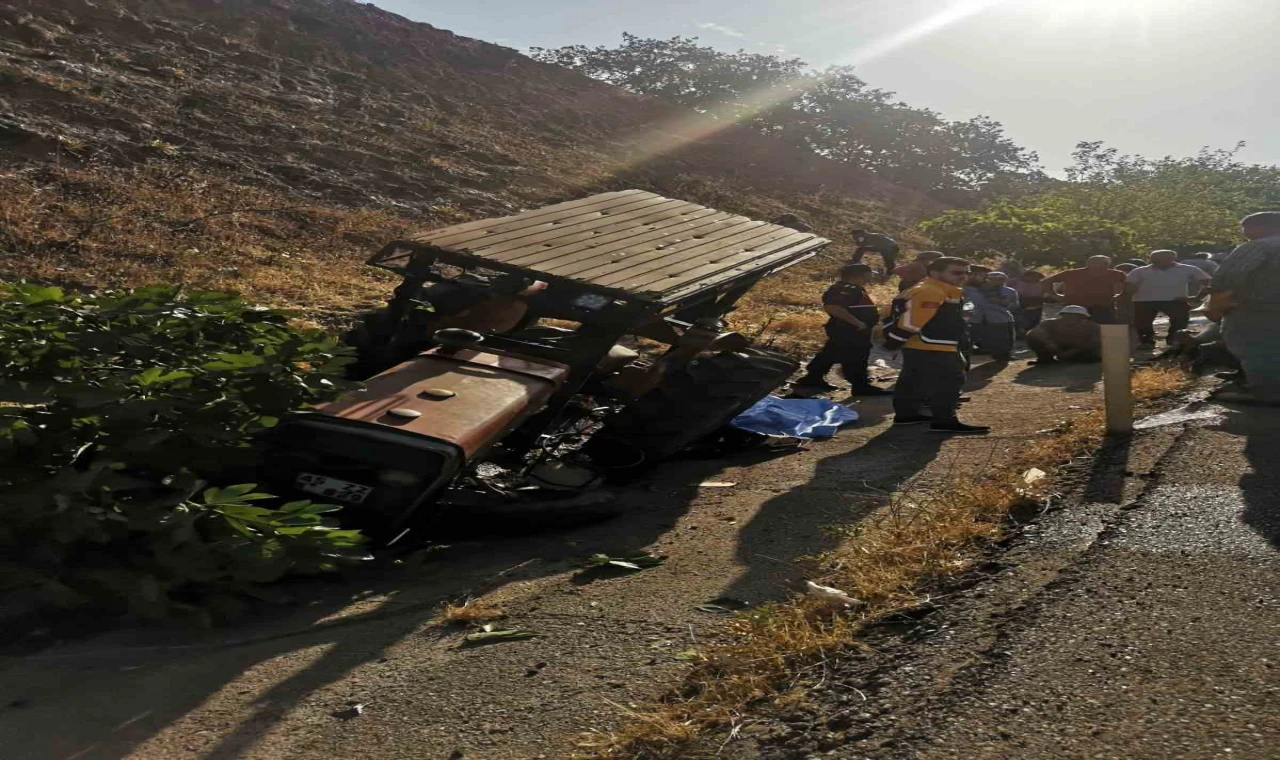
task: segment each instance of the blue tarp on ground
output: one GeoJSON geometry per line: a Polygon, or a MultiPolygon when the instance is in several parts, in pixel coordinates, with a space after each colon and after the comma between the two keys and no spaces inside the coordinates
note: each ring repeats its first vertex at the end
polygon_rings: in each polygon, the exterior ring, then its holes
{"type": "Polygon", "coordinates": [[[736,428],[765,435],[804,438],[828,438],[834,436],[840,426],[856,421],[858,417],[858,412],[826,399],[818,398],[799,399],[784,399],[769,395],[732,420],[730,424],[736,428]]]}

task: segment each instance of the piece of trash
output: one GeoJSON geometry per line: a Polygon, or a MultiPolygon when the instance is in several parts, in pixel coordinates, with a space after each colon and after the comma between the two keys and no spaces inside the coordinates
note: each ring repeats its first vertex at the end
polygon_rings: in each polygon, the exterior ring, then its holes
{"type": "Polygon", "coordinates": [[[499,629],[492,624],[485,624],[479,632],[466,635],[463,640],[464,646],[473,646],[533,638],[538,634],[522,629],[499,629]]]}
{"type": "Polygon", "coordinates": [[[615,557],[601,553],[590,555],[585,564],[590,567],[602,567],[609,566],[632,570],[640,570],[658,566],[666,562],[666,557],[656,556],[648,553],[619,557],[615,557]]]}
{"type": "Polygon", "coordinates": [[[806,581],[806,586],[809,594],[815,597],[831,602],[843,604],[849,607],[861,606],[862,602],[850,596],[845,592],[835,588],[818,584],[811,581],[806,581]]]}
{"type": "Polygon", "coordinates": [[[1204,420],[1224,420],[1229,410],[1223,407],[1212,404],[1206,404],[1202,402],[1196,402],[1181,407],[1147,417],[1134,423],[1134,429],[1148,429],[1161,426],[1204,420]]]}
{"type": "Polygon", "coordinates": [[[699,487],[708,488],[728,488],[736,486],[736,482],[716,481],[705,481],[698,484],[699,487]]]}
{"type": "Polygon", "coordinates": [[[731,614],[735,611],[725,606],[714,604],[705,604],[695,607],[699,611],[714,614],[731,614]]]}
{"type": "Polygon", "coordinates": [[[362,715],[365,710],[365,704],[361,703],[349,703],[346,709],[333,712],[332,716],[341,719],[348,720],[362,715]]]}
{"type": "Polygon", "coordinates": [[[676,659],[684,661],[691,661],[700,659],[701,655],[696,650],[690,649],[674,654],[676,659]]]}
{"type": "Polygon", "coordinates": [[[1046,478],[1048,474],[1042,470],[1033,467],[1025,472],[1022,477],[1023,481],[1028,485],[1032,485],[1046,478]]]}

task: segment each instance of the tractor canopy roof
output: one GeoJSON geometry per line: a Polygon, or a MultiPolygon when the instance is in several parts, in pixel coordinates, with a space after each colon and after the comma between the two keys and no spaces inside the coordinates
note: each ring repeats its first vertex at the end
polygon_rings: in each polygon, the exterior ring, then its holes
{"type": "Polygon", "coordinates": [[[744,285],[811,257],[831,241],[815,235],[635,189],[605,193],[507,216],[456,225],[389,243],[367,263],[411,276],[437,262],[462,267],[521,273],[552,283],[572,285],[573,290],[648,302],[659,309],[686,304],[744,285]]]}

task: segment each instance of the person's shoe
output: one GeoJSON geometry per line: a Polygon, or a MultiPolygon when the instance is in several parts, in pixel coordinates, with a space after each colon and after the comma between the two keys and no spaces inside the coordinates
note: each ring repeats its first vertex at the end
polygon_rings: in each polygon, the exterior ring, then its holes
{"type": "Polygon", "coordinates": [[[895,394],[893,390],[880,388],[868,385],[869,386],[856,386],[851,389],[851,395],[856,396],[891,396],[895,394]]]}
{"type": "Polygon", "coordinates": [[[926,423],[932,423],[935,419],[931,416],[925,415],[903,416],[899,415],[894,417],[893,426],[905,426],[926,423]]]}
{"type": "Polygon", "coordinates": [[[930,432],[945,434],[968,434],[972,435],[985,434],[990,432],[990,426],[983,426],[971,425],[955,420],[954,421],[934,422],[930,427],[930,432]]]}

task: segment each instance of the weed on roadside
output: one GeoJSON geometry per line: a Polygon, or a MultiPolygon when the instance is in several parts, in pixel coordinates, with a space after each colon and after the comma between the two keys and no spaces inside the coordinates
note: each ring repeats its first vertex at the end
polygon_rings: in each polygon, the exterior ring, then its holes
{"type": "Polygon", "coordinates": [[[443,625],[470,625],[496,621],[504,618],[508,615],[498,604],[489,601],[469,598],[459,603],[447,603],[442,607],[440,620],[443,625]]]}

